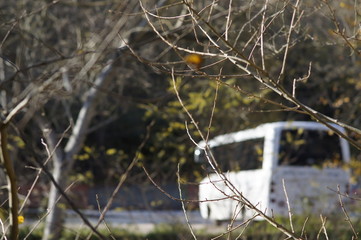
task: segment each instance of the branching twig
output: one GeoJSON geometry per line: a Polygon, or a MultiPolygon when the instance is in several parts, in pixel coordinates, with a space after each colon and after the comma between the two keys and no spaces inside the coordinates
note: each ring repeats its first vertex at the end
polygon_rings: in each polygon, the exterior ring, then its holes
{"type": "MultiPolygon", "coordinates": [[[[298,0],[297,0],[295,4],[295,6],[293,6],[293,12],[289,28],[289,30],[286,41],[286,46],[284,54],[282,63],[282,67],[278,78],[277,83],[279,83],[282,79],[284,77],[286,64],[287,62],[288,53],[290,45],[291,37],[292,34],[296,23],[299,21],[297,20],[296,19],[296,14],[298,10],[299,12],[299,5],[300,1],[298,0]]],[[[299,20],[301,18],[302,14],[299,16],[299,20]]]]}
{"type": "MultiPolygon", "coordinates": [[[[219,33],[210,22],[210,13],[208,18],[204,18],[200,12],[196,10],[190,2],[184,0],[183,3],[188,7],[190,15],[195,25],[206,37],[212,47],[218,51],[218,53],[210,52],[208,48],[205,52],[191,50],[177,45],[164,37],[150,19],[148,12],[141,3],[141,7],[149,24],[154,31],[164,43],[173,48],[176,52],[181,51],[188,53],[196,53],[205,56],[221,58],[228,60],[235,66],[281,97],[293,105],[284,109],[307,114],[312,118],[322,123],[355,146],[361,150],[361,145],[349,137],[342,131],[339,130],[329,123],[334,123],[361,134],[361,131],[330,117],[326,116],[305,104],[296,98],[296,82],[308,79],[311,73],[311,64],[307,76],[301,79],[295,79],[293,83],[293,90],[288,90],[285,86],[281,85],[286,70],[287,60],[291,46],[292,35],[296,27],[299,23],[303,13],[300,9],[300,0],[296,1],[295,5],[290,5],[293,9],[288,31],[286,35],[282,65],[278,78],[273,78],[267,70],[264,61],[260,66],[254,63],[253,51],[247,59],[242,52],[229,42],[229,36],[227,31],[228,23],[226,25],[226,34],[219,33]]],[[[291,230],[287,229],[280,225],[272,218],[266,215],[246,198],[227,178],[226,175],[220,172],[217,167],[217,163],[212,154],[207,143],[208,135],[204,136],[199,126],[190,112],[183,103],[175,83],[175,70],[172,68],[170,73],[173,81],[173,85],[177,98],[183,109],[191,120],[202,139],[206,145],[202,148],[205,152],[206,157],[214,172],[218,176],[220,180],[231,193],[225,193],[225,191],[218,188],[226,197],[237,200],[258,214],[271,224],[289,237],[295,239],[302,239],[295,236],[293,226],[291,213],[286,190],[284,184],[284,188],[288,204],[291,230]]],[[[260,39],[256,40],[261,42],[261,56],[263,61],[264,55],[263,49],[264,43],[263,34],[267,28],[264,9],[259,14],[263,13],[263,16],[260,39]]],[[[327,238],[327,233],[325,227],[325,220],[321,217],[323,224],[323,230],[327,238]]],[[[158,18],[154,13],[152,17],[158,18]]],[[[293,3],[288,2],[285,6],[293,3]]],[[[226,84],[220,81],[220,84],[226,84]]],[[[256,37],[253,34],[252,38],[256,37]]]]}
{"type": "MultiPolygon", "coordinates": [[[[350,37],[346,36],[345,31],[341,29],[340,23],[337,19],[336,14],[336,10],[333,8],[331,6],[328,0],[324,0],[331,14],[331,20],[333,23],[336,29],[335,31],[332,31],[336,34],[340,36],[343,40],[349,47],[353,52],[360,56],[361,55],[361,51],[354,46],[349,39],[349,38],[350,37]]],[[[355,23],[357,22],[356,18],[354,19],[355,23]]],[[[358,25],[356,24],[355,24],[356,26],[358,25]]],[[[355,10],[356,12],[356,7],[355,10]]]]}
{"type": "Polygon", "coordinates": [[[190,224],[187,212],[185,208],[185,205],[183,199],[181,187],[180,169],[179,165],[178,163],[177,170],[177,179],[179,195],[180,195],[182,209],[184,214],[187,225],[194,239],[197,240],[197,238],[194,232],[192,225],[190,224]]]}
{"type": "MultiPolygon", "coordinates": [[[[48,155],[47,159],[44,161],[43,165],[45,166],[52,157],[53,156],[55,151],[59,146],[65,136],[66,133],[70,130],[71,126],[69,124],[69,126],[63,133],[61,137],[55,146],[55,147],[51,153],[50,151],[47,144],[45,143],[43,139],[41,139],[41,142],[42,144],[45,148],[48,155]]],[[[21,206],[19,210],[19,213],[21,213],[27,202],[30,197],[30,196],[38,181],[42,172],[42,168],[38,168],[38,172],[29,190],[28,191],[27,195],[26,195],[22,205],[21,206]]]]}
{"type": "MultiPolygon", "coordinates": [[[[100,224],[104,219],[106,214],[109,210],[116,196],[120,189],[123,185],[127,178],[130,173],[130,172],[139,160],[139,157],[142,150],[148,140],[150,136],[151,129],[154,125],[156,121],[152,121],[147,127],[146,134],[143,140],[139,146],[138,147],[136,151],[132,161],[128,166],[126,170],[121,176],[117,185],[103,210],[102,211],[97,223],[94,228],[97,229],[100,224]]],[[[91,235],[92,234],[90,234],[87,239],[90,239],[91,235]]]]}
{"type": "MultiPolygon", "coordinates": [[[[273,226],[275,227],[288,236],[296,240],[302,239],[303,238],[296,237],[293,232],[287,229],[283,226],[278,223],[272,218],[268,216],[262,211],[253,204],[229,181],[227,177],[214,166],[211,164],[214,163],[217,167],[217,163],[207,143],[204,148],[206,157],[211,166],[212,166],[213,170],[217,175],[224,183],[229,190],[234,193],[238,201],[245,205],[249,208],[253,210],[262,217],[273,226]]],[[[191,120],[201,137],[204,142],[206,139],[197,123],[194,119],[192,114],[188,110],[185,106],[181,98],[177,89],[173,69],[172,74],[173,86],[177,97],[183,109],[191,120]]],[[[230,197],[230,194],[222,193],[226,196],[230,197]]]]}
{"type": "Polygon", "coordinates": [[[342,210],[345,217],[345,220],[349,225],[353,233],[353,239],[358,239],[358,232],[356,232],[355,228],[352,222],[346,209],[344,205],[344,203],[342,199],[342,195],[340,190],[340,186],[338,184],[337,188],[337,192],[339,200],[340,206],[342,210]]]}
{"type": "MultiPolygon", "coordinates": [[[[190,53],[195,53],[212,57],[222,57],[226,59],[246,73],[252,76],[263,85],[277,94],[286,100],[294,104],[296,109],[301,109],[306,114],[320,122],[329,128],[337,134],[359,149],[361,149],[361,144],[348,136],[328,123],[334,123],[354,132],[361,134],[361,130],[360,130],[331,117],[327,116],[304,104],[296,98],[275,80],[270,77],[269,73],[247,58],[230,43],[223,38],[221,34],[217,32],[215,28],[207,22],[186,2],[184,2],[192,13],[192,16],[195,21],[203,21],[213,34],[214,34],[238,56],[233,56],[225,52],[216,42],[199,24],[197,25],[221,53],[218,54],[214,53],[195,51],[180,47],[165,39],[150,20],[146,10],[140,2],[142,8],[149,24],[153,30],[161,39],[164,42],[173,48],[182,51],[190,53]],[[242,63],[246,65],[241,65],[242,63]]],[[[300,14],[299,18],[293,23],[293,27],[297,24],[302,14],[300,14]]]]}
{"type": "MultiPolygon", "coordinates": [[[[54,208],[55,208],[56,204],[57,203],[59,202],[62,196],[60,195],[56,200],[54,206],[51,207],[53,208],[47,209],[47,212],[42,216],[41,217],[33,226],[29,231],[25,237],[24,236],[24,240],[31,236],[31,235],[48,215],[49,215],[54,208]]],[[[65,193],[72,188],[74,184],[70,184],[64,191],[65,193]]]]}
{"type": "Polygon", "coordinates": [[[4,224],[1,218],[0,217],[0,222],[1,228],[3,235],[1,239],[7,240],[5,226],[4,228],[4,224]]]}
{"type": "MultiPolygon", "coordinates": [[[[104,224],[112,239],[115,240],[116,240],[114,236],[112,235],[111,230],[106,222],[104,218],[100,221],[100,218],[98,221],[98,225],[101,221],[105,223],[104,224]]],[[[103,210],[101,208],[99,200],[99,196],[100,195],[96,194],[96,199],[98,210],[101,215],[103,214],[103,210]]],[[[90,238],[91,234],[89,234],[88,238],[90,238]]]]}
{"type": "Polygon", "coordinates": [[[317,239],[319,239],[321,232],[323,232],[325,236],[326,240],[329,240],[326,227],[325,224],[326,226],[326,222],[327,218],[322,216],[321,214],[320,216],[322,225],[320,230],[317,236],[317,239]]]}
{"type": "Polygon", "coordinates": [[[62,188],[57,182],[54,178],[52,174],[43,164],[38,161],[40,160],[35,159],[39,166],[40,167],[41,167],[43,171],[47,176],[59,192],[64,198],[72,209],[92,231],[95,234],[101,239],[104,240],[106,239],[90,222],[83,214],[78,208],[74,202],[68,197],[66,193],[62,188]]]}
{"type": "Polygon", "coordinates": [[[236,239],[240,238],[250,223],[258,216],[260,215],[256,214],[254,216],[249,218],[243,222],[221,234],[211,239],[211,240],[215,240],[220,238],[231,232],[232,232],[242,227],[243,225],[244,227],[244,228],[240,233],[236,239]]]}
{"type": "Polygon", "coordinates": [[[311,72],[312,62],[310,62],[309,66],[308,73],[307,75],[301,78],[295,79],[294,78],[293,83],[292,94],[293,98],[296,98],[296,83],[302,81],[307,81],[307,78],[308,80],[311,74],[311,72]]]}

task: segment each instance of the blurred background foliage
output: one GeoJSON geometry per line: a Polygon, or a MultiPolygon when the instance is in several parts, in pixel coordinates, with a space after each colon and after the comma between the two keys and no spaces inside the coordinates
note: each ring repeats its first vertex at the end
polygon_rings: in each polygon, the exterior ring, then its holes
{"type": "MultiPolygon", "coordinates": [[[[271,103],[270,101],[288,106],[286,101],[247,75],[242,75],[234,65],[220,58],[204,55],[199,71],[184,63],[185,53],[172,49],[162,42],[146,22],[137,1],[131,1],[132,9],[128,10],[116,1],[4,1],[0,4],[1,74],[1,108],[5,111],[15,104],[24,89],[35,88],[52,79],[46,90],[33,97],[29,106],[14,120],[11,135],[11,151],[20,175],[19,184],[26,184],[34,178],[34,158],[47,158],[40,140],[42,136],[36,118],[45,117],[59,136],[69,137],[65,130],[75,119],[84,98],[84,91],[92,86],[92,81],[111,56],[115,56],[116,68],[107,87],[99,90],[104,94],[81,152],[77,156],[71,179],[89,184],[114,185],[125,171],[146,134],[146,129],[150,122],[156,121],[150,132],[150,136],[141,152],[140,162],[130,175],[127,183],[150,184],[140,166],[144,165],[158,183],[176,182],[177,163],[180,165],[182,179],[186,182],[196,182],[203,176],[201,167],[194,163],[193,158],[194,141],[201,140],[198,133],[186,115],[174,93],[170,71],[174,68],[177,88],[184,103],[205,134],[209,130],[210,137],[255,126],[265,122],[289,120],[311,120],[307,116],[271,103]],[[102,33],[120,14],[129,14],[128,20],[118,38],[110,44],[83,78],[71,83],[71,91],[66,89],[63,76],[64,71],[71,80],[97,50],[95,45],[103,37],[102,33]],[[126,35],[132,51],[126,48],[118,48],[126,35]]],[[[353,1],[303,1],[303,17],[292,36],[283,84],[292,93],[293,80],[306,76],[311,68],[309,80],[297,82],[296,95],[300,101],[321,112],[360,129],[361,125],[361,85],[360,32],[359,28],[360,10],[353,7],[353,1]],[[333,19],[334,16],[349,37],[350,45],[341,37],[333,19]]],[[[232,44],[245,56],[251,56],[256,64],[261,64],[260,50],[253,35],[260,30],[262,19],[260,11],[264,4],[254,2],[233,7],[231,24],[228,30],[232,44]]],[[[291,6],[271,0],[266,13],[270,15],[285,7],[284,14],[269,20],[264,36],[265,48],[265,66],[270,76],[277,77],[282,64],[287,24],[292,14],[291,6]]],[[[154,20],[154,24],[162,29],[164,36],[183,48],[213,53],[217,51],[203,33],[193,27],[194,22],[188,17],[171,19],[154,20]]],[[[224,29],[229,1],[220,1],[215,9],[202,12],[202,17],[209,18],[208,23],[221,33],[224,29]]],[[[144,1],[145,8],[152,9],[159,3],[157,15],[174,16],[187,9],[180,1],[144,1]]],[[[200,11],[210,1],[195,1],[193,7],[200,11]]],[[[360,161],[360,153],[354,152],[354,159],[360,161]]],[[[360,136],[350,133],[355,138],[361,141],[360,136]]],[[[203,21],[202,27],[208,28],[203,21]]]]}

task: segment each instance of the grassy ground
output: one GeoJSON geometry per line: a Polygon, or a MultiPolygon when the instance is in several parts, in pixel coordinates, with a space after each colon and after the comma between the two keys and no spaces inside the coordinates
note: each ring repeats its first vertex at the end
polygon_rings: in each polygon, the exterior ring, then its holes
{"type": "MultiPolygon", "coordinates": [[[[327,230],[327,238],[322,228],[322,221],[318,218],[294,217],[292,225],[297,236],[301,236],[305,239],[330,239],[347,240],[352,239],[354,233],[348,222],[346,222],[343,216],[326,218],[325,226],[327,230]]],[[[263,240],[284,239],[286,236],[281,233],[276,229],[265,222],[253,222],[246,228],[242,226],[230,233],[226,233],[227,224],[220,227],[210,226],[195,229],[195,235],[198,240],[221,239],[242,239],[263,240]],[[215,229],[219,230],[218,234],[215,229]]],[[[110,231],[102,228],[101,232],[110,239],[125,240],[177,240],[183,240],[194,239],[191,232],[188,227],[182,224],[163,224],[155,226],[150,232],[138,231],[131,231],[121,228],[112,228],[110,231]]],[[[63,236],[60,240],[86,239],[90,232],[86,229],[71,229],[69,228],[64,231],[63,236]]],[[[41,239],[42,230],[38,229],[25,239],[32,240],[41,239]]],[[[361,220],[354,220],[353,225],[356,232],[361,228],[361,220]]],[[[278,219],[286,228],[291,229],[290,223],[288,219],[278,219]]],[[[29,231],[29,227],[23,227],[21,231],[21,235],[19,239],[23,239],[29,231]]],[[[93,235],[91,239],[99,239],[93,235]]]]}

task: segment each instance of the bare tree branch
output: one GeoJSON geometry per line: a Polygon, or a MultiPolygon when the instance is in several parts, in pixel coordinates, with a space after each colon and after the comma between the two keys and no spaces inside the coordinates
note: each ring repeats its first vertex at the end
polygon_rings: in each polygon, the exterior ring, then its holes
{"type": "Polygon", "coordinates": [[[8,150],[8,138],[6,125],[0,125],[0,140],[1,152],[0,156],[1,162],[4,165],[7,183],[7,186],[9,198],[9,202],[10,234],[10,240],[14,240],[18,239],[19,230],[18,221],[18,210],[19,204],[17,183],[16,179],[16,175],[14,170],[13,163],[10,158],[8,150]]]}

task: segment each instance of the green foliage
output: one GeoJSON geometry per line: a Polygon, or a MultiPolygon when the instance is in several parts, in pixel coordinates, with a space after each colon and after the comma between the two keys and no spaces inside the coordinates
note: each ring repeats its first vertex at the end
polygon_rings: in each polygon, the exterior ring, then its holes
{"type": "Polygon", "coordinates": [[[190,234],[189,229],[186,228],[186,226],[179,224],[170,224],[172,225],[166,224],[164,224],[156,226],[154,230],[146,235],[146,239],[153,240],[160,240],[177,239],[182,240],[191,239],[192,237],[191,232],[190,234]]]}
{"type": "MultiPolygon", "coordinates": [[[[252,120],[252,115],[259,115],[248,110],[254,108],[259,104],[260,100],[256,98],[243,94],[232,87],[236,84],[238,80],[234,78],[224,79],[222,84],[215,78],[207,78],[187,77],[183,76],[175,79],[177,89],[184,105],[196,121],[204,136],[208,135],[212,136],[241,129],[250,124],[252,120]]],[[[144,153],[145,158],[144,164],[158,173],[158,178],[163,179],[174,179],[177,168],[177,164],[180,163],[182,175],[189,180],[199,179],[202,175],[198,166],[194,163],[193,159],[194,143],[188,138],[190,137],[197,142],[201,140],[199,133],[186,114],[181,104],[175,96],[163,105],[140,105],[145,110],[144,121],[156,120],[156,124],[154,128],[147,148],[144,153]],[[156,166],[155,170],[152,166],[156,166]]],[[[175,95],[173,83],[170,78],[167,90],[169,94],[175,95]]],[[[253,93],[261,96],[267,94],[268,90],[262,88],[253,93]]],[[[254,83],[249,83],[246,88],[248,89],[252,88],[257,89],[254,83]]]]}
{"type": "Polygon", "coordinates": [[[104,180],[112,182],[117,181],[130,161],[130,157],[124,150],[115,148],[113,147],[107,148],[103,146],[99,147],[93,146],[92,147],[85,145],[82,150],[81,153],[75,156],[76,160],[74,171],[70,179],[90,184],[99,182],[104,183],[104,180]]]}
{"type": "Polygon", "coordinates": [[[31,234],[28,233],[30,232],[31,228],[27,226],[25,227],[20,227],[19,232],[19,239],[25,239],[25,237],[27,236],[27,238],[26,239],[31,240],[37,240],[41,239],[43,233],[43,229],[41,228],[37,228],[31,232],[31,234]],[[29,234],[29,236],[28,235],[29,234]]]}

